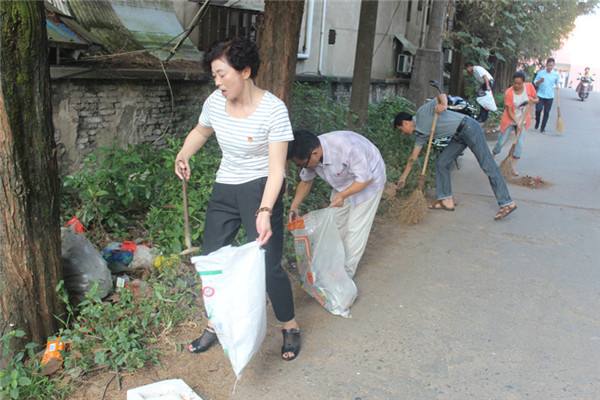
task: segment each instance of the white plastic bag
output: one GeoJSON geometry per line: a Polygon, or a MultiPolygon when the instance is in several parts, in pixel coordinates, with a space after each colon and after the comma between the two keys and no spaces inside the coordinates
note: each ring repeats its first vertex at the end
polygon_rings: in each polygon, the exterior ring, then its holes
{"type": "Polygon", "coordinates": [[[213,326],[221,344],[232,365],[235,374],[239,377],[243,369],[260,347],[265,336],[267,319],[266,312],[265,252],[259,246],[257,242],[252,242],[240,247],[226,246],[208,255],[191,258],[202,281],[202,292],[205,306],[209,319],[213,326]]]}
{"type": "Polygon", "coordinates": [[[165,380],[128,390],[127,393],[127,400],[202,400],[182,379],[171,379],[169,380],[165,380]]]}
{"type": "Polygon", "coordinates": [[[297,265],[300,276],[302,287],[324,307],[333,314],[345,317],[350,317],[350,308],[357,296],[357,289],[355,283],[348,275],[345,269],[345,253],[343,243],[336,225],[335,216],[335,209],[327,208],[311,212],[289,224],[288,228],[294,237],[297,265]]]}
{"type": "Polygon", "coordinates": [[[484,108],[489,111],[493,112],[497,111],[497,106],[495,102],[492,92],[488,90],[489,91],[485,91],[485,95],[476,98],[476,101],[484,108]]]}

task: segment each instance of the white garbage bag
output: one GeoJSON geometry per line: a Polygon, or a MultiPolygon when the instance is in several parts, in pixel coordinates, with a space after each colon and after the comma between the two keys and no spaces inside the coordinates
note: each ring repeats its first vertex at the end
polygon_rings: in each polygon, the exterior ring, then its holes
{"type": "Polygon", "coordinates": [[[199,400],[204,400],[199,396],[181,379],[171,379],[169,380],[165,380],[128,390],[127,393],[127,400],[199,400]]]}
{"type": "Polygon", "coordinates": [[[345,253],[343,243],[335,222],[335,209],[327,208],[311,212],[287,225],[294,238],[297,265],[302,287],[324,307],[333,314],[345,317],[350,317],[350,309],[357,296],[357,289],[355,283],[348,275],[345,269],[345,253]]]}
{"type": "Polygon", "coordinates": [[[259,247],[258,242],[252,242],[240,247],[226,246],[208,255],[191,258],[202,281],[202,291],[204,302],[208,317],[213,326],[221,344],[232,365],[234,372],[238,377],[251,358],[259,349],[266,334],[267,317],[266,312],[265,251],[259,247]]]}
{"type": "Polygon", "coordinates": [[[492,91],[487,90],[489,91],[485,91],[485,95],[477,97],[476,100],[482,107],[489,111],[493,112],[497,111],[497,106],[494,98],[492,92],[492,91]]]}

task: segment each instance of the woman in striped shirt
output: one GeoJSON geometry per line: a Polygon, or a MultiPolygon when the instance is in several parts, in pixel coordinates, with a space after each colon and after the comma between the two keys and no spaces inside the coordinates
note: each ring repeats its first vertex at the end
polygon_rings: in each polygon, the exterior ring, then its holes
{"type": "MultiPolygon", "coordinates": [[[[297,357],[300,350],[300,330],[295,318],[292,292],[289,278],[281,266],[283,243],[283,206],[282,202],[288,142],[294,140],[286,105],[271,93],[256,86],[254,82],[260,62],[256,45],[248,39],[234,39],[230,41],[217,43],[205,54],[205,62],[210,69],[217,89],[206,99],[197,125],[188,135],[175,161],[175,172],[179,178],[188,180],[191,174],[189,160],[206,142],[214,132],[222,152],[222,158],[206,213],[205,228],[203,238],[203,253],[207,254],[232,243],[241,225],[246,229],[248,241],[257,240],[266,250],[266,286],[277,319],[283,323],[282,359],[289,361],[297,357]]],[[[210,324],[202,334],[189,345],[189,351],[196,353],[205,351],[218,340],[210,324]]]]}

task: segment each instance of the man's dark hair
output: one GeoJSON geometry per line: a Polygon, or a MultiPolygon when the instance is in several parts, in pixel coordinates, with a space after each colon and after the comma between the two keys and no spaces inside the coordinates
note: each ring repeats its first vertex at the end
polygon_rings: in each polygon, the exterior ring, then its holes
{"type": "Polygon", "coordinates": [[[400,125],[402,125],[403,121],[411,121],[413,118],[414,117],[410,114],[406,112],[400,112],[395,116],[394,123],[394,128],[395,128],[400,125]]]}
{"type": "Polygon", "coordinates": [[[467,62],[464,64],[465,68],[472,67],[475,65],[471,62],[467,62]]]}
{"type": "Polygon", "coordinates": [[[526,80],[526,76],[524,72],[522,71],[518,71],[513,74],[513,80],[519,78],[523,80],[524,81],[526,80]]]}
{"type": "Polygon", "coordinates": [[[551,63],[549,62],[555,63],[555,59],[551,57],[546,60],[546,64],[551,63]]]}
{"type": "Polygon", "coordinates": [[[246,38],[235,38],[233,39],[214,43],[205,55],[204,60],[205,67],[207,71],[211,71],[211,63],[215,60],[224,57],[226,60],[235,70],[240,71],[247,67],[251,69],[250,76],[253,80],[257,75],[260,63],[258,48],[254,42],[246,38]]]}
{"type": "Polygon", "coordinates": [[[298,129],[293,131],[294,141],[289,143],[288,150],[287,159],[290,160],[290,159],[307,160],[310,156],[313,151],[321,145],[319,140],[317,136],[313,133],[307,130],[302,129],[298,129]]]}

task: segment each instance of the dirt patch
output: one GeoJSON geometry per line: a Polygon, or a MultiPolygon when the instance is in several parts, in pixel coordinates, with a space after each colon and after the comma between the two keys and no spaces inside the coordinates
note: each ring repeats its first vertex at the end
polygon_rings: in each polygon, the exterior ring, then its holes
{"type": "Polygon", "coordinates": [[[190,354],[185,347],[190,341],[199,335],[202,327],[195,323],[189,322],[177,328],[166,337],[162,339],[158,345],[161,355],[159,365],[151,365],[132,373],[121,373],[121,391],[119,389],[113,372],[106,372],[86,377],[68,400],[76,400],[101,399],[106,388],[104,399],[126,399],[126,390],[167,379],[182,379],[197,393],[205,400],[219,400],[229,398],[235,379],[232,369],[220,346],[215,346],[205,353],[201,354],[190,354]]]}
{"type": "Polygon", "coordinates": [[[542,177],[538,176],[532,176],[527,175],[520,177],[513,177],[507,180],[512,184],[525,187],[532,189],[540,189],[548,187],[552,185],[547,181],[545,181],[542,177]]]}

